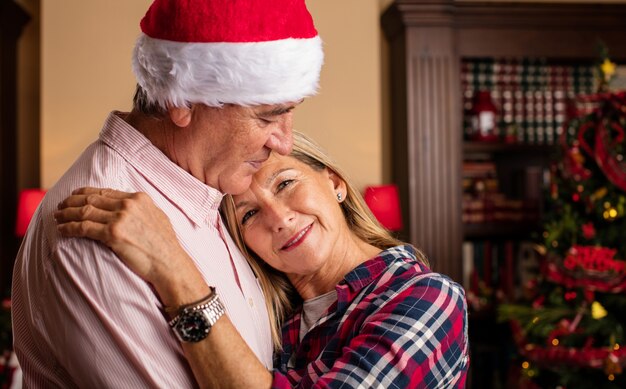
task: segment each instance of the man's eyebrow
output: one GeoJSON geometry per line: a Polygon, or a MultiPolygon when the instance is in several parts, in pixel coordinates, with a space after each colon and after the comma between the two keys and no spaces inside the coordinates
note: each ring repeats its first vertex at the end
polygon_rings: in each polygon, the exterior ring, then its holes
{"type": "Polygon", "coordinates": [[[256,116],[263,117],[279,116],[291,111],[298,105],[303,101],[301,100],[297,102],[296,103],[276,106],[266,111],[259,112],[256,116]]]}

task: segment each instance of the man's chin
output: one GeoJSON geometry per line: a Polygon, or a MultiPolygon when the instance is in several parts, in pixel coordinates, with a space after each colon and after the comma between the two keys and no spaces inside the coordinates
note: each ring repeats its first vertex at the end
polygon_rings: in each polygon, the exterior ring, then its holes
{"type": "Polygon", "coordinates": [[[252,179],[252,175],[248,175],[238,178],[233,177],[233,179],[226,185],[224,185],[221,191],[225,194],[238,195],[242,194],[248,190],[251,184],[252,179]]]}

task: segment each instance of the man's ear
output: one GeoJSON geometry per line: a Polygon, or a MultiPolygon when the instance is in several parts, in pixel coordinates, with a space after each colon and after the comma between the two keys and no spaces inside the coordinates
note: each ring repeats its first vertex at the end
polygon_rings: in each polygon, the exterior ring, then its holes
{"type": "Polygon", "coordinates": [[[167,110],[171,121],[178,127],[186,127],[190,124],[192,116],[192,109],[188,107],[178,107],[168,106],[167,110]]]}

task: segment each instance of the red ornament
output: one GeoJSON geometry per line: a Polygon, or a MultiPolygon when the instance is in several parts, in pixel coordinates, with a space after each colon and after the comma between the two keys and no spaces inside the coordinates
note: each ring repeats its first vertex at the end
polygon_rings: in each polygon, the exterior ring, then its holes
{"type": "Polygon", "coordinates": [[[543,307],[545,301],[545,297],[544,295],[540,295],[538,298],[533,301],[532,306],[535,309],[543,307]]]}
{"type": "Polygon", "coordinates": [[[583,236],[587,239],[591,239],[595,237],[596,233],[595,228],[592,222],[588,222],[581,226],[583,236]]]}
{"type": "Polygon", "coordinates": [[[557,258],[546,261],[545,272],[546,276],[553,282],[560,284],[570,289],[581,287],[587,290],[616,293],[626,290],[626,261],[612,258],[616,254],[616,250],[603,247],[574,245],[568,252],[565,258],[561,261],[557,258]]]}
{"type": "Polygon", "coordinates": [[[570,291],[565,293],[564,297],[566,301],[571,301],[577,298],[577,292],[573,291],[570,291]]]}
{"type": "Polygon", "coordinates": [[[610,182],[622,190],[626,192],[626,161],[620,161],[615,150],[624,139],[624,130],[618,123],[610,123],[610,130],[605,127],[604,123],[600,122],[596,131],[595,152],[595,158],[598,165],[602,170],[610,182]],[[617,134],[614,139],[610,139],[612,131],[617,134]]]}
{"type": "Polygon", "coordinates": [[[491,95],[489,91],[479,91],[475,94],[472,108],[470,111],[470,116],[472,124],[472,130],[471,139],[479,141],[498,141],[497,116],[497,109],[491,98],[491,95]]]}
{"type": "Polygon", "coordinates": [[[571,177],[577,182],[586,180],[590,178],[592,174],[591,171],[584,166],[585,158],[582,154],[579,147],[575,145],[565,150],[565,156],[563,160],[563,171],[565,178],[571,177]]]}

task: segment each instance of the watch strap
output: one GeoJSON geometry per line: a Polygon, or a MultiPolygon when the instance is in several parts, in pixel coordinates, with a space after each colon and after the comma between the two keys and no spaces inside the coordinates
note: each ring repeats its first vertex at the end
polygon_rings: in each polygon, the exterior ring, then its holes
{"type": "Polygon", "coordinates": [[[213,326],[226,311],[214,288],[211,288],[211,293],[204,299],[192,304],[185,305],[179,308],[179,313],[171,320],[168,323],[173,330],[179,340],[185,342],[196,342],[205,338],[213,326]],[[198,337],[191,339],[185,336],[185,328],[183,328],[186,320],[192,318],[203,321],[205,333],[198,337]]]}

